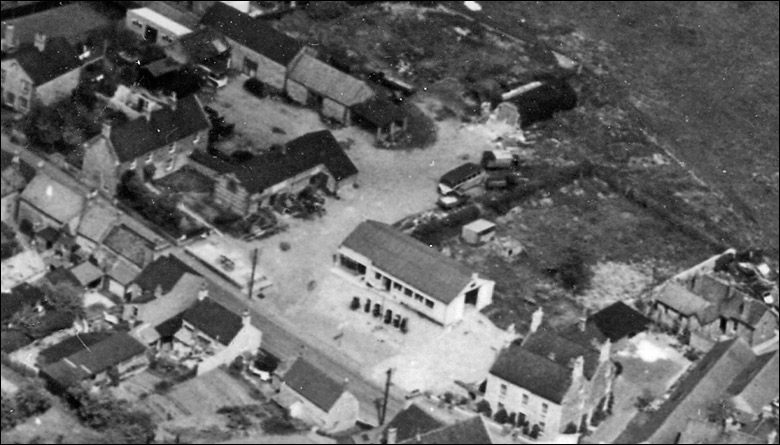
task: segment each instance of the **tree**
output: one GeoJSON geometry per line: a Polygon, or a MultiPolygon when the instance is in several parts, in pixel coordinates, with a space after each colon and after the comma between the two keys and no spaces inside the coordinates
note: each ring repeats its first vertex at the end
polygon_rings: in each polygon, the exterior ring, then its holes
{"type": "Polygon", "coordinates": [[[575,244],[564,251],[562,255],[562,259],[552,270],[562,285],[576,294],[581,293],[589,287],[593,272],[588,264],[590,259],[586,253],[585,249],[575,244]]]}
{"type": "Polygon", "coordinates": [[[19,421],[19,417],[18,412],[16,409],[16,405],[14,400],[3,395],[1,403],[1,408],[0,412],[2,413],[0,421],[0,429],[4,431],[8,430],[16,426],[19,421]]]}
{"type": "Polygon", "coordinates": [[[346,1],[329,1],[327,2],[311,2],[308,6],[306,12],[311,19],[321,21],[328,21],[333,20],[346,14],[351,10],[346,1]]]}
{"type": "Polygon", "coordinates": [[[239,375],[243,372],[245,364],[243,357],[239,355],[232,361],[228,369],[229,372],[234,375],[239,375]]]}
{"type": "Polygon", "coordinates": [[[484,415],[488,417],[492,417],[492,410],[489,403],[484,399],[479,401],[476,405],[476,412],[484,415]]]}
{"type": "Polygon", "coordinates": [[[28,384],[20,388],[14,396],[16,408],[22,418],[27,418],[44,412],[51,407],[51,399],[41,387],[32,384],[28,384]]]}
{"type": "Polygon", "coordinates": [[[83,291],[68,282],[63,282],[56,285],[44,285],[43,289],[46,294],[46,306],[54,311],[59,312],[71,313],[78,318],[83,317],[85,313],[84,308],[84,304],[83,291]]]}
{"type": "Polygon", "coordinates": [[[497,423],[501,424],[505,424],[509,422],[509,417],[505,409],[501,408],[495,413],[493,418],[497,423]]]}

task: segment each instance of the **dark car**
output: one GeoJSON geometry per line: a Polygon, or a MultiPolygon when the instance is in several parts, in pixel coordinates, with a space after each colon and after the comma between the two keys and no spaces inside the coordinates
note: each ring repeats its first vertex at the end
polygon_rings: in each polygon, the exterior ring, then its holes
{"type": "Polygon", "coordinates": [[[254,78],[249,78],[244,84],[244,89],[253,95],[259,98],[263,98],[266,97],[265,85],[259,80],[254,78]]]}

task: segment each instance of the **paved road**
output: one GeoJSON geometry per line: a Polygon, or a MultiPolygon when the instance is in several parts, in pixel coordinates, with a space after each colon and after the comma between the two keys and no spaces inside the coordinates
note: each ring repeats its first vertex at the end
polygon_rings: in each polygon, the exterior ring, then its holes
{"type": "MultiPolygon", "coordinates": [[[[248,307],[253,315],[253,322],[263,333],[263,348],[283,359],[293,359],[300,354],[335,378],[348,379],[347,388],[359,399],[361,406],[361,420],[371,424],[377,424],[378,414],[375,401],[382,396],[383,389],[365,380],[359,373],[361,364],[349,359],[330,343],[330,339],[317,338],[306,333],[305,327],[292,325],[277,314],[269,313],[268,307],[263,307],[262,299],[247,300],[246,295],[218,274],[188,254],[181,247],[175,247],[172,253],[216,285],[211,297],[227,307],[239,313],[248,307]]],[[[11,142],[6,134],[1,134],[2,145],[5,150],[18,153],[21,159],[66,185],[87,194],[91,189],[80,182],[69,173],[62,170],[51,162],[25,148],[11,142]]],[[[403,407],[403,392],[393,387],[388,405],[388,420],[403,407]]]]}

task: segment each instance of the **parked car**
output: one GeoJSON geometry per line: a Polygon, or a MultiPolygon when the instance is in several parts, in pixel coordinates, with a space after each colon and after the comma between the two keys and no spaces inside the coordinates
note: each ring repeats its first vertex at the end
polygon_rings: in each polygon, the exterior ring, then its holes
{"type": "Polygon", "coordinates": [[[266,93],[264,84],[259,80],[255,78],[249,78],[244,84],[244,89],[258,98],[262,98],[266,97],[266,93]]]}
{"type": "Polygon", "coordinates": [[[226,86],[228,82],[228,78],[225,72],[219,72],[204,65],[197,65],[197,67],[200,71],[203,77],[205,82],[216,88],[222,88],[226,86]]]}
{"type": "Polygon", "coordinates": [[[440,197],[439,197],[437,201],[437,206],[442,209],[447,210],[457,208],[463,206],[466,202],[468,198],[464,195],[456,192],[452,192],[448,194],[440,197]]]}

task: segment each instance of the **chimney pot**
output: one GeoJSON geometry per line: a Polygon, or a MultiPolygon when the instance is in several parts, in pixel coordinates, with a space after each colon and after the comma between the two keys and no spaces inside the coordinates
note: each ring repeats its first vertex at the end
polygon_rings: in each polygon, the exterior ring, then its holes
{"type": "Polygon", "coordinates": [[[391,445],[397,443],[397,428],[388,428],[387,431],[386,443],[391,445]]]}

